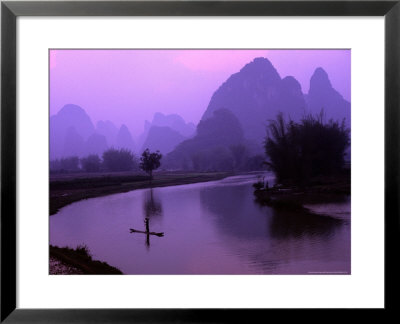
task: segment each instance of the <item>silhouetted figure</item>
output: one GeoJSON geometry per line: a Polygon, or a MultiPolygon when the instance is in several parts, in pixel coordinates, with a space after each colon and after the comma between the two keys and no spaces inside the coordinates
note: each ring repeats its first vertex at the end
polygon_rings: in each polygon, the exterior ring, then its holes
{"type": "Polygon", "coordinates": [[[145,220],[146,233],[147,231],[146,238],[146,245],[149,249],[150,245],[150,241],[149,226],[149,220],[147,217],[145,220]]]}
{"type": "MultiPolygon", "coordinates": [[[[164,232],[157,233],[155,232],[150,232],[149,223],[150,218],[148,217],[145,217],[144,221],[145,227],[145,231],[138,230],[134,229],[130,229],[130,232],[133,233],[141,233],[146,234],[146,241],[145,243],[148,248],[149,248],[150,244],[150,235],[154,235],[159,237],[163,237],[164,236],[164,232]]],[[[149,205],[148,202],[145,206],[145,208],[146,216],[151,216],[152,213],[151,212],[147,212],[152,210],[155,209],[147,206],[149,205]]],[[[149,200],[152,201],[152,198],[149,200]]],[[[152,194],[151,197],[153,197],[152,194]]],[[[156,208],[155,208],[156,210],[158,209],[156,208]]],[[[153,203],[154,205],[154,200],[153,203]]]]}
{"type": "Polygon", "coordinates": [[[150,245],[150,237],[149,222],[149,218],[146,217],[144,221],[146,230],[146,245],[149,249],[150,245]]]}

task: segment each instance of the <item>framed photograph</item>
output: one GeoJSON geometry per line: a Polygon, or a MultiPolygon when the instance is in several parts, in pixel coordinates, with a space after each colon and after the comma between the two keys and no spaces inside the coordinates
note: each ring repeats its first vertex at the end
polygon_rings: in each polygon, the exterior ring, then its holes
{"type": "Polygon", "coordinates": [[[394,264],[398,255],[399,221],[398,193],[400,9],[399,1],[133,1],[115,2],[45,1],[3,1],[1,7],[1,140],[1,225],[1,322],[233,322],[239,314],[255,318],[272,309],[367,309],[394,310],[393,294],[398,284],[394,264]]]}

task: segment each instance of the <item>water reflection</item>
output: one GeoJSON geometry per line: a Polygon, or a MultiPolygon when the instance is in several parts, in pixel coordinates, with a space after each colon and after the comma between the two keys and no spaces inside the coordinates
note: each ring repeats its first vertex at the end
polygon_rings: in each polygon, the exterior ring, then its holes
{"type": "Polygon", "coordinates": [[[256,272],[269,273],[307,273],[311,271],[339,271],[350,272],[350,240],[349,219],[346,220],[304,212],[302,213],[262,206],[254,202],[253,190],[247,184],[235,186],[216,186],[204,188],[200,192],[200,202],[206,212],[204,214],[217,230],[224,245],[231,250],[233,254],[239,257],[256,272]]]}
{"type": "MultiPolygon", "coordinates": [[[[162,206],[161,201],[156,199],[153,188],[151,188],[145,192],[143,202],[144,200],[143,207],[144,223],[145,229],[145,233],[146,237],[145,244],[148,250],[150,247],[150,236],[153,235],[160,237],[164,236],[164,233],[159,233],[151,232],[150,227],[150,221],[155,219],[158,217],[162,216],[162,206]]],[[[132,233],[136,232],[131,230],[132,233]]]]}
{"type": "Polygon", "coordinates": [[[295,214],[258,205],[254,201],[252,184],[256,178],[252,176],[231,177],[221,181],[197,184],[140,190],[77,202],[60,210],[56,215],[50,217],[50,243],[54,245],[75,247],[79,244],[86,244],[97,259],[108,262],[126,274],[259,274],[308,273],[312,271],[350,271],[350,219],[333,218],[324,216],[295,214]],[[168,234],[163,237],[154,237],[158,232],[168,234]],[[133,233],[129,232],[130,228],[136,229],[133,233]]]}
{"type": "Polygon", "coordinates": [[[262,207],[252,201],[252,193],[247,186],[217,186],[219,187],[206,188],[200,191],[200,198],[202,206],[212,213],[205,213],[205,215],[212,216],[212,220],[220,231],[224,234],[239,238],[255,239],[259,237],[285,238],[286,237],[300,237],[317,235],[328,238],[334,229],[343,225],[343,220],[307,213],[301,213],[267,207],[262,207]]]}
{"type": "Polygon", "coordinates": [[[162,207],[161,200],[158,200],[155,196],[153,188],[149,188],[145,193],[144,198],[144,202],[143,207],[145,218],[152,219],[162,216],[162,207]]]}
{"type": "Polygon", "coordinates": [[[340,227],[343,223],[342,220],[333,218],[326,216],[315,215],[310,213],[304,213],[281,210],[270,209],[270,215],[269,230],[271,237],[279,239],[302,238],[312,236],[317,236],[321,239],[327,240],[331,238],[334,231],[340,227]]]}
{"type": "Polygon", "coordinates": [[[200,191],[200,199],[202,207],[208,211],[205,215],[210,217],[222,234],[232,236],[238,239],[254,239],[267,236],[268,231],[267,229],[268,223],[265,217],[260,217],[261,208],[252,202],[252,192],[247,185],[237,185],[235,186],[227,186],[207,187],[200,191]]]}

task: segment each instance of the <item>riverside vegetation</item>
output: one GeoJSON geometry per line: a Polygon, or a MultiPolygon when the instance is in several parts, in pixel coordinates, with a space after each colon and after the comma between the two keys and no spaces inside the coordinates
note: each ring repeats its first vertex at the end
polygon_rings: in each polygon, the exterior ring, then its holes
{"type": "Polygon", "coordinates": [[[265,141],[265,152],[268,158],[266,163],[276,176],[276,184],[272,186],[260,179],[254,185],[256,198],[259,203],[278,207],[302,210],[305,203],[327,202],[335,199],[335,195],[350,195],[350,168],[345,159],[350,143],[350,131],[346,127],[344,121],[341,123],[331,120],[324,122],[323,111],[317,116],[307,115],[300,122],[286,121],[281,114],[274,120],[270,121],[268,128],[268,134],[265,141]]]}

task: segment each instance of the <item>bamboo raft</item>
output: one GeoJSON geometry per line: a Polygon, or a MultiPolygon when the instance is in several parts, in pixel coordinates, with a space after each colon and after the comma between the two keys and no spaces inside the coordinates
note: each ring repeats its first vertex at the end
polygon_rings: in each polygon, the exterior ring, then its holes
{"type": "Polygon", "coordinates": [[[159,237],[163,237],[164,236],[164,232],[158,232],[160,233],[155,232],[151,232],[138,230],[134,229],[130,229],[130,232],[133,233],[140,233],[150,235],[154,235],[159,237]]]}

